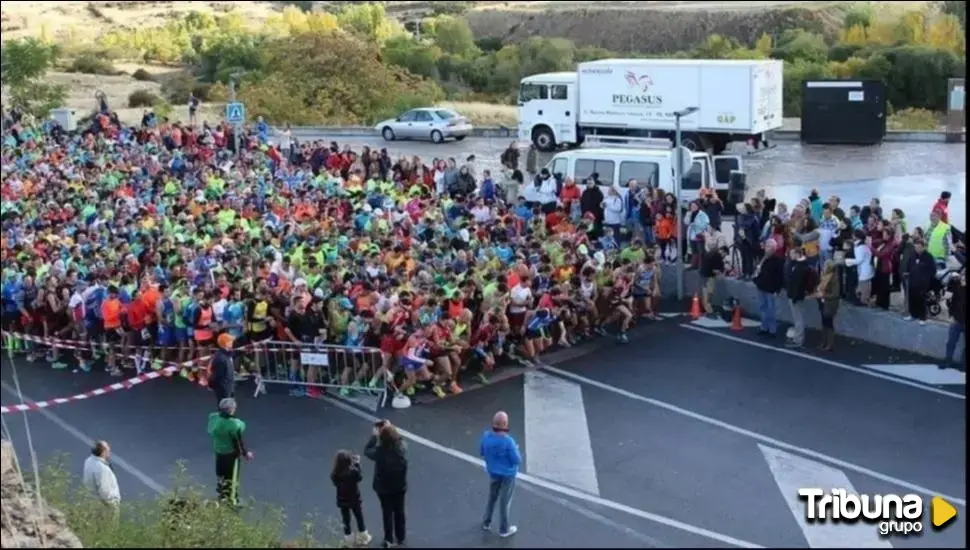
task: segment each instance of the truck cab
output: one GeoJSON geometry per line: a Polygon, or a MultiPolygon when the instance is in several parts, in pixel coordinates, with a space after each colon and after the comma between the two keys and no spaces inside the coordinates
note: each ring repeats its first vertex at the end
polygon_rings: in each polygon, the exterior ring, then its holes
{"type": "MultiPolygon", "coordinates": [[[[677,151],[669,140],[646,138],[602,138],[589,135],[581,148],[559,152],[544,167],[561,180],[571,178],[579,185],[594,173],[598,174],[604,194],[610,186],[618,186],[622,195],[626,196],[628,182],[632,179],[643,185],[658,187],[666,193],[676,194],[675,166],[678,159],[677,151]]],[[[690,201],[699,198],[702,189],[712,189],[723,200],[727,209],[732,209],[733,205],[744,200],[744,188],[737,189],[731,194],[731,175],[735,172],[743,175],[743,162],[740,156],[726,155],[711,155],[697,151],[689,152],[690,169],[684,172],[680,195],[681,201],[690,201]]],[[[522,195],[529,201],[533,186],[526,185],[522,195]]]]}
{"type": "Polygon", "coordinates": [[[521,80],[518,97],[518,111],[519,117],[518,136],[521,141],[533,143],[542,151],[552,151],[561,143],[578,143],[577,129],[578,125],[578,78],[575,72],[534,74],[521,80]]]}

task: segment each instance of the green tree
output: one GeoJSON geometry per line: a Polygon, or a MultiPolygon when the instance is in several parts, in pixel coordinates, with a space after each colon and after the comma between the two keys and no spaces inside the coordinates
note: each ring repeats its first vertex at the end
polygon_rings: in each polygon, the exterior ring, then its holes
{"type": "Polygon", "coordinates": [[[272,41],[266,45],[268,59],[266,76],[261,80],[240,85],[239,96],[254,116],[262,116],[274,123],[354,125],[373,122],[393,110],[405,98],[419,98],[428,105],[443,99],[443,93],[434,83],[414,75],[401,68],[381,64],[376,47],[342,34],[321,35],[311,34],[272,41]]]}
{"type": "Polygon", "coordinates": [[[67,89],[63,86],[44,83],[42,79],[48,70],[52,68],[59,55],[59,49],[55,46],[31,38],[20,40],[7,40],[0,48],[0,79],[9,90],[10,106],[39,118],[46,117],[52,109],[62,106],[67,97],[67,89]]]}
{"type": "Polygon", "coordinates": [[[578,63],[608,59],[617,57],[617,54],[607,49],[594,46],[584,46],[576,49],[575,54],[575,61],[578,63]]]}
{"type": "Polygon", "coordinates": [[[887,100],[898,108],[914,107],[940,111],[946,110],[947,100],[947,79],[965,76],[964,61],[951,52],[926,46],[900,46],[886,49],[882,51],[891,68],[886,78],[887,100]]]}
{"type": "Polygon", "coordinates": [[[248,34],[236,34],[232,35],[221,35],[206,43],[203,50],[200,54],[197,69],[198,73],[205,82],[219,82],[228,83],[229,75],[236,72],[247,72],[250,79],[257,79],[265,72],[268,62],[266,47],[268,40],[261,36],[248,34]]]}
{"type": "Polygon", "coordinates": [[[343,7],[337,15],[337,20],[341,28],[349,31],[362,39],[374,44],[382,44],[387,40],[404,32],[403,27],[394,20],[387,17],[384,6],[380,3],[366,3],[354,4],[343,7]]]}
{"type": "Polygon", "coordinates": [[[429,26],[433,35],[434,42],[443,52],[463,58],[469,58],[479,53],[473,32],[464,18],[447,15],[435,17],[429,26]]]}
{"type": "Polygon", "coordinates": [[[966,1],[957,1],[944,1],[940,2],[941,9],[945,13],[955,16],[958,20],[965,32],[966,1]]]}
{"type": "Polygon", "coordinates": [[[778,42],[777,46],[772,53],[772,57],[789,61],[796,61],[800,60],[815,63],[821,63],[827,59],[829,48],[823,36],[798,29],[792,29],[783,33],[778,42]]]}
{"type": "Polygon", "coordinates": [[[849,29],[855,26],[859,26],[863,28],[868,28],[872,21],[872,9],[870,5],[860,4],[852,7],[845,15],[843,19],[843,29],[849,29]]]}
{"type": "Polygon", "coordinates": [[[411,73],[428,78],[438,78],[437,64],[442,55],[442,51],[438,46],[419,41],[409,36],[399,36],[388,40],[382,49],[382,62],[404,68],[411,73]]]}
{"type": "Polygon", "coordinates": [[[519,46],[521,69],[521,76],[552,72],[570,71],[574,69],[576,48],[570,40],[562,38],[550,38],[532,37],[519,46]]]}
{"type": "Polygon", "coordinates": [[[713,34],[706,37],[704,41],[695,48],[692,53],[693,57],[701,59],[729,59],[734,51],[740,48],[740,44],[732,38],[717,34],[713,34]]]}

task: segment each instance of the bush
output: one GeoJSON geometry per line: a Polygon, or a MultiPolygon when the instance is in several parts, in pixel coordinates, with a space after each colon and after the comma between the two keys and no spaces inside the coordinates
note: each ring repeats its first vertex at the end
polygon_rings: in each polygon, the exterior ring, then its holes
{"type": "Polygon", "coordinates": [[[239,100],[245,102],[252,117],[262,116],[272,123],[315,124],[357,124],[374,122],[397,105],[402,97],[422,98],[423,104],[432,104],[443,99],[443,93],[437,85],[397,67],[382,64],[376,47],[342,34],[308,35],[278,40],[269,44],[267,50],[271,71],[262,79],[246,78],[239,86],[239,100]]]}
{"type": "Polygon", "coordinates": [[[236,548],[323,547],[314,537],[312,526],[306,526],[304,536],[294,542],[285,540],[286,519],[281,509],[252,502],[245,504],[245,512],[240,514],[205,497],[202,488],[188,483],[183,465],[176,465],[172,492],[149,499],[123,501],[118,518],[107,512],[107,508],[72,479],[63,456],[42,470],[40,475],[41,489],[47,503],[64,514],[68,525],[86,548],[236,548]]]}
{"type": "Polygon", "coordinates": [[[96,75],[114,76],[121,73],[115,68],[111,62],[103,58],[92,55],[84,55],[75,58],[69,68],[69,72],[96,75]]]}
{"type": "Polygon", "coordinates": [[[156,94],[149,90],[137,90],[129,95],[128,100],[128,108],[151,107],[161,100],[156,94]]]}
{"type": "Polygon", "coordinates": [[[887,128],[893,130],[905,130],[928,131],[938,130],[940,125],[941,119],[939,114],[930,110],[914,108],[908,108],[891,114],[887,121],[887,128]]]}
{"type": "Polygon", "coordinates": [[[132,78],[139,81],[147,81],[149,82],[154,81],[154,76],[146,70],[142,68],[139,68],[132,74],[132,78]]]}

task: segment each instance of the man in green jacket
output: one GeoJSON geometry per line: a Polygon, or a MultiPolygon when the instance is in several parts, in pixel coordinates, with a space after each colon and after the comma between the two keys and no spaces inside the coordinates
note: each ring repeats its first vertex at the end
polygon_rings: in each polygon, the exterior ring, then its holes
{"type": "Polygon", "coordinates": [[[237,406],[234,398],[224,398],[219,403],[219,412],[209,414],[207,431],[211,439],[215,455],[218,495],[220,500],[234,506],[238,506],[238,490],[239,462],[242,457],[249,462],[253,457],[253,453],[246,449],[243,439],[243,434],[246,428],[246,424],[235,416],[237,406]]]}

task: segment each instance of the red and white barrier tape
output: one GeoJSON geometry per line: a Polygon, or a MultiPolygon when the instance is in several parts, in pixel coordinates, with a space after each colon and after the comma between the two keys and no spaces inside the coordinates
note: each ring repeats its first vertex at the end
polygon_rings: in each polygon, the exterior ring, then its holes
{"type": "Polygon", "coordinates": [[[0,406],[0,414],[39,410],[70,402],[80,401],[121,390],[126,390],[148,381],[164,377],[169,377],[179,370],[177,367],[171,366],[159,370],[141,374],[123,381],[114,383],[103,387],[68,397],[8,406],[0,406]]]}

